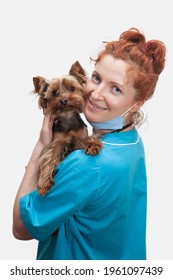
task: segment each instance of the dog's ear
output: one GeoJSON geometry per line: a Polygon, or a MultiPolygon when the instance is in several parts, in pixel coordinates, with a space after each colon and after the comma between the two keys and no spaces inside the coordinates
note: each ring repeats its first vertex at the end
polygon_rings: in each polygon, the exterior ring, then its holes
{"type": "Polygon", "coordinates": [[[78,61],[77,61],[73,64],[72,65],[70,69],[69,74],[73,76],[78,80],[81,85],[82,83],[82,85],[86,83],[87,79],[87,75],[85,71],[82,67],[78,61]]]}
{"type": "Polygon", "coordinates": [[[39,103],[39,108],[47,108],[47,103],[46,94],[45,94],[47,90],[49,84],[46,79],[40,76],[36,76],[38,77],[33,77],[33,82],[35,90],[34,88],[33,93],[35,94],[36,92],[39,96],[39,98],[38,105],[39,103]]]}
{"type": "Polygon", "coordinates": [[[35,90],[34,88],[34,93],[36,93],[41,94],[47,90],[48,84],[46,81],[46,79],[40,76],[36,76],[38,77],[33,77],[33,82],[34,86],[35,90]]]}

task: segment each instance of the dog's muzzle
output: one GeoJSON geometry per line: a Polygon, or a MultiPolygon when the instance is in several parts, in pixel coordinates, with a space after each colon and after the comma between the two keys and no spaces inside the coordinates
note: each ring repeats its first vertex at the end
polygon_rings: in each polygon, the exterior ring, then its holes
{"type": "Polygon", "coordinates": [[[59,102],[64,106],[67,105],[68,101],[67,99],[63,99],[59,102]]]}

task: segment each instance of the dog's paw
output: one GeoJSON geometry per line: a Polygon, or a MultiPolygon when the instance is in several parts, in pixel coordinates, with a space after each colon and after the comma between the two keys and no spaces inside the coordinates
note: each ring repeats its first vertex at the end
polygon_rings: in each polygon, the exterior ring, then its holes
{"type": "Polygon", "coordinates": [[[97,138],[90,136],[88,137],[83,140],[83,144],[84,152],[87,154],[94,156],[98,154],[99,154],[100,150],[102,149],[102,145],[101,141],[97,138]]]}

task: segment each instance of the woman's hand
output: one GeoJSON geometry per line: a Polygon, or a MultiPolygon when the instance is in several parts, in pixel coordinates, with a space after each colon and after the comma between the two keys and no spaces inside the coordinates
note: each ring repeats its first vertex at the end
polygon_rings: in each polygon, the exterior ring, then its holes
{"type": "Polygon", "coordinates": [[[44,115],[42,127],[40,133],[39,141],[44,147],[51,143],[53,137],[53,133],[52,129],[55,118],[55,117],[51,115],[45,110],[43,111],[44,115]]]}

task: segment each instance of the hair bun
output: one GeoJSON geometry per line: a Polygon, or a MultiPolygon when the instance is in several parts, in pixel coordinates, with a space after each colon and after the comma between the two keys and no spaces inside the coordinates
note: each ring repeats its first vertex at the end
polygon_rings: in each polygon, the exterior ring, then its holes
{"type": "Polygon", "coordinates": [[[147,42],[146,41],[144,34],[137,29],[136,28],[132,28],[127,31],[123,32],[120,36],[119,40],[124,40],[130,43],[130,42],[137,45],[140,49],[148,58],[152,59],[153,70],[155,74],[160,74],[164,68],[165,64],[165,59],[166,49],[164,43],[158,40],[151,40],[147,42]]]}
{"type": "Polygon", "coordinates": [[[131,42],[135,44],[141,44],[145,43],[145,38],[143,34],[139,32],[139,30],[135,28],[133,28],[129,29],[128,31],[126,31],[121,34],[119,39],[124,40],[131,42]]]}
{"type": "Polygon", "coordinates": [[[155,73],[160,74],[162,71],[165,65],[165,59],[166,49],[163,43],[164,42],[162,42],[158,40],[151,40],[147,42],[146,41],[145,48],[146,54],[147,54],[152,57],[153,61],[153,68],[155,72],[155,73]]]}

